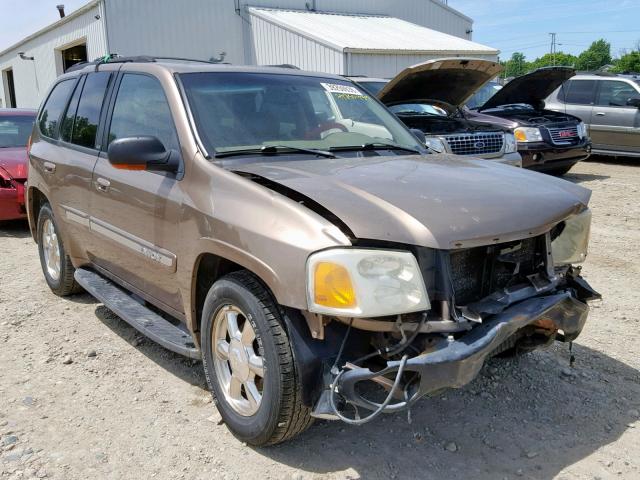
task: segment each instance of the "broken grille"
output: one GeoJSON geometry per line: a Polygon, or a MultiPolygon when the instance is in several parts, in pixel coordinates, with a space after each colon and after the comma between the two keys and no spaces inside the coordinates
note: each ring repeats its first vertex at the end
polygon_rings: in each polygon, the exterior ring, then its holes
{"type": "Polygon", "coordinates": [[[495,291],[520,283],[526,282],[527,276],[538,272],[539,268],[543,262],[542,249],[544,239],[540,237],[535,237],[514,242],[454,251],[450,252],[451,279],[456,305],[463,306],[481,299],[495,291]]]}
{"type": "Polygon", "coordinates": [[[450,147],[452,153],[460,155],[478,155],[498,153],[502,151],[504,141],[504,137],[502,133],[497,132],[495,133],[482,133],[455,135],[445,136],[446,140],[450,147]]]}

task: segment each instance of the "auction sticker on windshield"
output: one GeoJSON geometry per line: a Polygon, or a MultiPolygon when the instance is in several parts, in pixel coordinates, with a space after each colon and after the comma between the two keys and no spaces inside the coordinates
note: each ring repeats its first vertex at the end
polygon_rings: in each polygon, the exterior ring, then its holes
{"type": "Polygon", "coordinates": [[[347,85],[324,83],[320,83],[328,92],[333,93],[351,95],[361,96],[365,96],[365,94],[356,88],[352,86],[347,85]]]}

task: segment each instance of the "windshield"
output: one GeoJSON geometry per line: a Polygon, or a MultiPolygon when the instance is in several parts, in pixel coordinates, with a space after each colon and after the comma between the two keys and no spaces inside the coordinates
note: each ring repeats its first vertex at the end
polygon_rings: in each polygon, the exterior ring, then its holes
{"type": "Polygon", "coordinates": [[[476,109],[482,106],[500,90],[503,87],[496,82],[489,82],[482,87],[467,101],[466,106],[470,109],[476,109]]]}
{"type": "Polygon", "coordinates": [[[409,104],[400,104],[391,106],[390,109],[393,113],[400,115],[405,114],[418,114],[425,115],[448,116],[447,111],[440,107],[435,105],[423,103],[413,103],[409,104]]]}
{"type": "Polygon", "coordinates": [[[292,75],[254,73],[203,72],[180,74],[200,139],[209,153],[219,153],[256,149],[267,146],[328,150],[382,143],[420,150],[420,146],[412,134],[390,113],[373,98],[350,82],[344,80],[292,75]]]}
{"type": "Polygon", "coordinates": [[[7,116],[0,116],[0,148],[21,147],[25,147],[32,130],[35,117],[28,115],[11,115],[7,116]]]}
{"type": "Polygon", "coordinates": [[[384,81],[362,81],[360,82],[356,81],[360,86],[370,94],[376,96],[388,82],[384,81]]]}

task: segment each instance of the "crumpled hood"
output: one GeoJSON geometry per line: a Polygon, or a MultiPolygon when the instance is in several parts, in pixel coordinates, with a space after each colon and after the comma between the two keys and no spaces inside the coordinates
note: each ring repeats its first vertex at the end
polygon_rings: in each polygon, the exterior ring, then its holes
{"type": "Polygon", "coordinates": [[[546,98],[555,90],[567,80],[576,74],[575,68],[558,66],[556,67],[546,67],[538,69],[528,74],[516,78],[512,80],[495,93],[479,110],[494,108],[504,105],[522,103],[528,104],[536,106],[538,103],[546,98]]]}
{"type": "Polygon", "coordinates": [[[12,147],[8,148],[0,148],[0,174],[4,176],[8,174],[15,179],[26,179],[28,170],[28,159],[26,147],[12,147]]]}
{"type": "Polygon", "coordinates": [[[592,191],[566,181],[538,173],[482,160],[435,154],[426,156],[369,157],[268,162],[225,164],[225,168],[258,176],[283,185],[311,199],[330,211],[346,224],[357,238],[381,240],[443,249],[460,248],[503,242],[538,235],[547,231],[554,225],[587,205],[592,191]]]}

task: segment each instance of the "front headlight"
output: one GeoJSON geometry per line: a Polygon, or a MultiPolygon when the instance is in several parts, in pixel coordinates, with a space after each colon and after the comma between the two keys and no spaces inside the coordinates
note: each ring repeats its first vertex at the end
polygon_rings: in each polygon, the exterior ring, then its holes
{"type": "Polygon", "coordinates": [[[563,230],[552,242],[552,254],[555,265],[564,265],[583,262],[586,258],[590,233],[591,218],[592,216],[590,209],[586,210],[565,220],[563,230]]]}
{"type": "Polygon", "coordinates": [[[446,151],[444,144],[439,138],[433,137],[426,137],[425,141],[425,145],[431,150],[437,153],[442,153],[446,151]]]}
{"type": "Polygon", "coordinates": [[[431,309],[420,269],[414,256],[410,252],[372,249],[355,249],[337,248],[319,252],[310,256],[307,265],[307,283],[309,310],[316,313],[355,317],[370,317],[392,315],[431,309]]]}
{"type": "Polygon", "coordinates": [[[587,135],[586,124],[585,126],[584,122],[579,122],[577,126],[577,132],[580,139],[582,139],[586,137],[587,135]]]}
{"type": "Polygon", "coordinates": [[[514,130],[515,139],[519,142],[527,143],[528,142],[539,142],[543,141],[543,139],[539,128],[527,127],[519,127],[514,130]]]}
{"type": "Polygon", "coordinates": [[[510,133],[506,133],[505,136],[505,153],[515,153],[517,150],[517,146],[516,141],[514,135],[510,133]]]}

